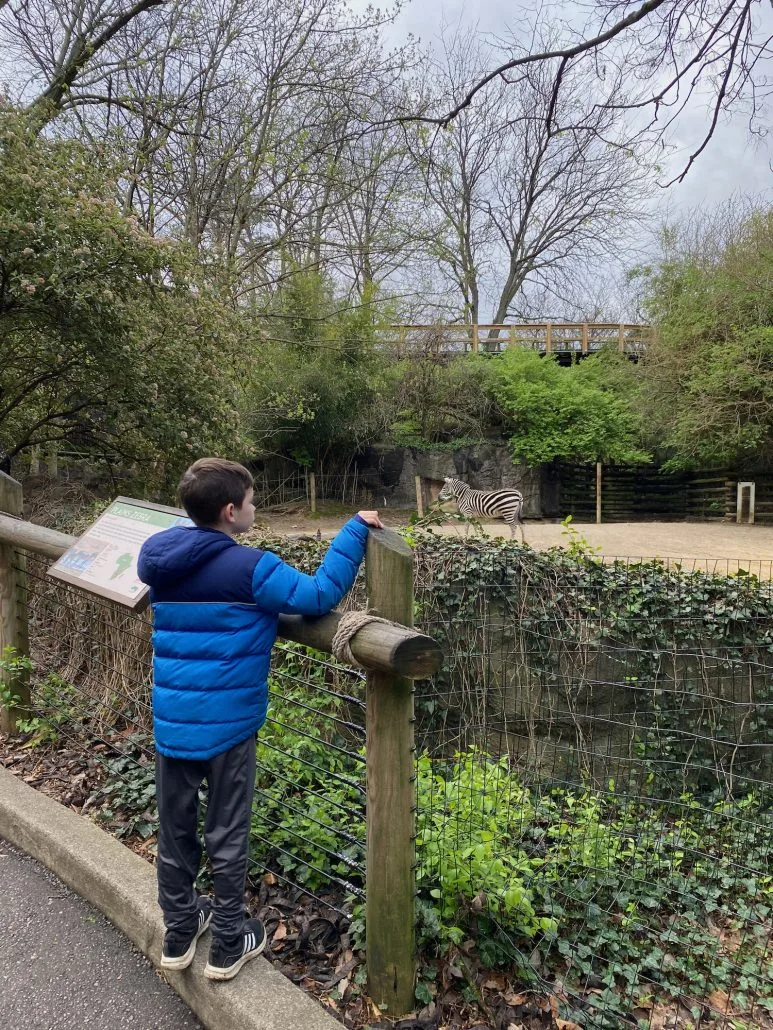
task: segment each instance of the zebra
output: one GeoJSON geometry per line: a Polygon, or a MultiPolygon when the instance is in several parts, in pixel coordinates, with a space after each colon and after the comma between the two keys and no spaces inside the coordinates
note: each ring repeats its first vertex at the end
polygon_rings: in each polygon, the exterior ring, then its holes
{"type": "Polygon", "coordinates": [[[437,499],[439,504],[454,501],[461,515],[467,518],[485,516],[503,519],[510,528],[511,539],[515,536],[515,530],[518,526],[522,544],[524,540],[523,526],[521,520],[524,502],[522,493],[516,489],[511,488],[488,491],[476,490],[458,479],[445,477],[443,487],[437,499]]]}

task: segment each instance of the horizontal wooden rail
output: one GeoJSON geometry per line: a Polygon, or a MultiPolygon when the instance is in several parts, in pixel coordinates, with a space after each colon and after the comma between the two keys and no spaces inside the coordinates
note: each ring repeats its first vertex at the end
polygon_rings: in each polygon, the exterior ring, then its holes
{"type": "MultiPolygon", "coordinates": [[[[649,331],[650,325],[639,323],[589,322],[545,322],[541,323],[476,323],[478,329],[486,331],[497,330],[502,331],[512,329],[520,330],[545,331],[548,326],[555,330],[580,330],[584,325],[590,330],[617,330],[621,328],[628,330],[644,330],[649,331]]],[[[390,325],[389,329],[393,332],[423,330],[452,330],[460,332],[469,332],[474,328],[474,324],[460,323],[449,323],[445,324],[418,324],[390,325]]]]}
{"type": "Polygon", "coordinates": [[[75,537],[0,513],[0,542],[46,557],[57,559],[76,541],[75,537]]]}
{"type": "MultiPolygon", "coordinates": [[[[350,646],[353,656],[364,668],[394,674],[411,679],[421,679],[431,676],[439,669],[443,653],[435,640],[412,629],[393,623],[371,623],[362,627],[351,639],[350,646]]],[[[0,544],[5,544],[56,560],[76,541],[76,537],[0,514],[0,544]]],[[[318,618],[283,615],[279,617],[279,636],[284,639],[330,653],[332,641],[342,616],[338,611],[318,618]]]]}
{"type": "Polygon", "coordinates": [[[464,354],[470,352],[500,353],[511,348],[533,349],[540,353],[576,353],[584,356],[606,345],[613,345],[622,352],[639,357],[652,338],[653,328],[647,324],[602,322],[546,322],[539,323],[414,324],[394,325],[378,333],[377,340],[382,346],[393,347],[400,353],[464,354]]]}

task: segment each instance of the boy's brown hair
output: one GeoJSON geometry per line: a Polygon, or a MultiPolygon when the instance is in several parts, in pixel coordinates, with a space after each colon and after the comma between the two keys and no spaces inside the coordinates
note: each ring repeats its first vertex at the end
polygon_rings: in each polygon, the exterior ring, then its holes
{"type": "Polygon", "coordinates": [[[240,508],[249,489],[253,488],[254,482],[251,473],[239,463],[216,457],[200,458],[190,466],[183,475],[178,486],[178,495],[183,506],[188,515],[196,525],[206,527],[216,525],[223,507],[230,503],[240,508]]]}

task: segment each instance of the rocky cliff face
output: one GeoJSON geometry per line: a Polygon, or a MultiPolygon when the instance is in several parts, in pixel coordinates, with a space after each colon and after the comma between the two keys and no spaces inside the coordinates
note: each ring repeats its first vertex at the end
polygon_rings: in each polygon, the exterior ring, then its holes
{"type": "Polygon", "coordinates": [[[458,477],[474,488],[488,490],[514,486],[524,494],[526,517],[555,517],[558,513],[558,481],[549,470],[535,469],[513,464],[509,449],[504,442],[492,442],[449,450],[420,450],[380,444],[367,448],[356,460],[359,482],[373,493],[374,503],[389,507],[413,508],[416,504],[415,476],[421,477],[426,505],[437,498],[445,477],[458,477]]]}

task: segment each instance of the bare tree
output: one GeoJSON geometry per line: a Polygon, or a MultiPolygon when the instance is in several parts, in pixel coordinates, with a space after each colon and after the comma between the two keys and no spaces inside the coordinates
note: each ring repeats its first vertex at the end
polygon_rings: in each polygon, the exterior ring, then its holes
{"type": "MultiPolygon", "coordinates": [[[[456,120],[434,144],[426,131],[418,137],[415,155],[424,172],[426,190],[439,216],[433,252],[462,298],[465,321],[476,325],[480,320],[481,279],[492,270],[489,260],[494,240],[492,226],[484,211],[484,203],[489,190],[489,171],[500,143],[502,132],[496,104],[480,104],[456,120]]],[[[457,38],[446,49],[446,63],[436,74],[445,75],[447,88],[467,77],[473,47],[457,38]]]]}
{"type": "MultiPolygon", "coordinates": [[[[565,76],[556,94],[548,68],[538,65],[527,68],[516,86],[489,90],[474,107],[461,111],[434,144],[426,164],[427,188],[446,222],[446,233],[439,239],[438,256],[461,293],[469,322],[480,322],[481,280],[485,278],[495,292],[492,322],[502,324],[513,312],[513,304],[526,288],[559,291],[563,279],[579,264],[613,252],[623,227],[630,224],[651,178],[640,152],[620,133],[611,104],[594,104],[588,77],[579,69],[565,76]]],[[[449,89],[458,91],[478,61],[478,52],[471,43],[455,40],[447,67],[449,89]]]]}
{"type": "MultiPolygon", "coordinates": [[[[664,135],[694,95],[709,94],[709,112],[703,137],[677,179],[683,179],[711,138],[722,112],[732,105],[747,103],[752,127],[765,132],[762,108],[771,91],[771,77],[764,63],[773,56],[773,37],[765,0],[649,0],[637,6],[633,0],[597,0],[582,31],[571,29],[571,18],[562,19],[564,39],[541,47],[538,31],[532,40],[509,39],[503,46],[508,56],[477,76],[442,114],[413,116],[431,124],[448,126],[487,92],[503,85],[518,87],[535,67],[543,69],[551,84],[552,101],[545,114],[550,122],[558,111],[558,99],[565,78],[581,63],[602,83],[609,74],[626,83],[627,93],[600,101],[610,110],[634,113],[643,132],[664,135]]],[[[544,20],[541,8],[533,16],[538,30],[544,20]]]]}
{"type": "MultiPolygon", "coordinates": [[[[353,19],[342,0],[301,0],[293,5],[274,3],[258,10],[249,0],[208,0],[199,6],[171,0],[147,19],[124,20],[56,99],[62,128],[88,137],[99,148],[108,140],[125,161],[125,209],[136,214],[148,230],[179,236],[228,267],[243,297],[269,285],[294,267],[329,265],[349,276],[362,255],[362,268],[353,272],[360,291],[368,275],[385,274],[403,259],[396,254],[409,235],[387,242],[386,216],[396,208],[387,179],[401,183],[404,198],[409,163],[398,150],[401,128],[373,128],[373,112],[387,110],[391,95],[401,87],[411,48],[385,53],[378,34],[386,17],[369,13],[353,19]],[[393,255],[382,267],[379,253],[388,251],[393,255]]],[[[89,26],[106,23],[116,7],[116,0],[69,0],[62,14],[54,0],[15,0],[11,18],[2,22],[17,65],[30,77],[22,92],[50,112],[55,82],[61,78],[74,24],[84,40],[89,26]]]]}

